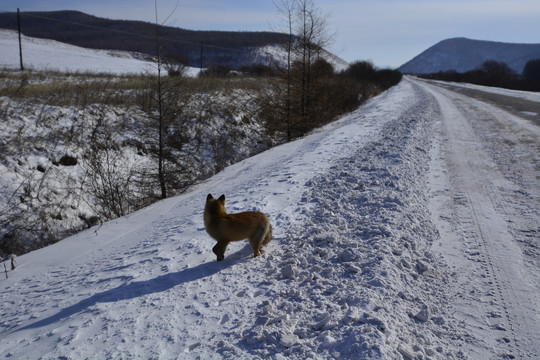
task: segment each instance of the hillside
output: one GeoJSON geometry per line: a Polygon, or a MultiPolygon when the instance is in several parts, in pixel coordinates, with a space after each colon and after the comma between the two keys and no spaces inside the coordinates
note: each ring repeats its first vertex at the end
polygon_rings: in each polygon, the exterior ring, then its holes
{"type": "Polygon", "coordinates": [[[454,70],[458,72],[464,72],[478,68],[484,61],[493,60],[505,63],[518,74],[521,74],[526,62],[532,59],[540,58],[540,44],[516,44],[499,42],[475,40],[464,38],[453,38],[441,41],[423,52],[408,62],[400,66],[398,70],[403,73],[416,74],[424,74],[435,73],[441,71],[454,70]]]}
{"type": "MultiPolygon", "coordinates": [[[[74,11],[57,11],[55,12],[25,12],[21,13],[22,32],[27,36],[50,39],[87,48],[117,50],[136,52],[152,55],[156,55],[155,32],[155,24],[138,21],[116,20],[101,18],[74,11]]],[[[195,31],[172,27],[161,26],[160,31],[164,56],[184,62],[196,67],[212,65],[221,65],[236,68],[253,63],[253,50],[262,47],[282,43],[286,40],[286,35],[273,32],[236,32],[214,31],[195,31]]],[[[16,13],[0,13],[0,28],[17,30],[17,20],[16,13]]]]}
{"type": "MultiPolygon", "coordinates": [[[[22,40],[23,46],[23,63],[26,70],[48,71],[104,73],[113,74],[139,74],[147,72],[157,72],[155,64],[148,56],[140,54],[123,51],[88,49],[51,40],[28,37],[23,35],[22,40]]],[[[0,55],[0,67],[11,70],[20,68],[18,36],[16,31],[0,29],[0,47],[2,51],[0,55]]],[[[195,74],[199,71],[190,67],[190,73],[195,74]]]]}

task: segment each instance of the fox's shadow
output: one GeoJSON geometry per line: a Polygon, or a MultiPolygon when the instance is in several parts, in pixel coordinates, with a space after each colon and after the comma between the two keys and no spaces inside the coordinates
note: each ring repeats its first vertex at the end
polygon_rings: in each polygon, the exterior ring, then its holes
{"type": "Polygon", "coordinates": [[[247,246],[248,249],[244,248],[233,253],[220,262],[214,261],[204,263],[178,272],[165,274],[149,280],[130,282],[94,295],[62,310],[60,312],[16,330],[17,331],[43,327],[49,325],[78,313],[83,313],[89,310],[90,307],[98,303],[110,303],[122,300],[128,300],[147,295],[166,291],[176,286],[199,280],[214,275],[222,270],[247,261],[250,259],[250,253],[251,249],[247,246]]]}

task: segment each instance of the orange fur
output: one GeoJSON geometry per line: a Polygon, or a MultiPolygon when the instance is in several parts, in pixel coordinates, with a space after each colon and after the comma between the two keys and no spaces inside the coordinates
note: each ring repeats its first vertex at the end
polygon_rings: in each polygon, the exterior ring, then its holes
{"type": "Polygon", "coordinates": [[[233,214],[227,214],[225,208],[225,194],[216,200],[210,193],[207,197],[204,213],[204,222],[206,230],[211,237],[215,239],[217,243],[212,250],[216,254],[218,262],[223,260],[225,251],[228,244],[232,241],[239,241],[248,238],[255,257],[260,255],[261,246],[266,244],[270,241],[272,234],[272,227],[266,215],[257,211],[252,211],[233,214]]]}

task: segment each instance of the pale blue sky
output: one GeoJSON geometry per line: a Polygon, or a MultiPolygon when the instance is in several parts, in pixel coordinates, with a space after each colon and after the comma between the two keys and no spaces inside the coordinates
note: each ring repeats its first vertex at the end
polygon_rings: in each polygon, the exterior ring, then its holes
{"type": "MultiPolygon", "coordinates": [[[[398,67],[437,42],[452,37],[466,37],[474,39],[522,43],[540,43],[540,0],[320,0],[313,0],[323,12],[329,14],[328,26],[336,35],[330,50],[347,61],[370,60],[380,67],[398,67]]],[[[236,30],[257,31],[280,30],[280,20],[272,0],[180,0],[178,7],[170,19],[169,25],[196,30],[236,30]]],[[[115,19],[154,21],[154,0],[98,0],[86,1],[48,0],[1,0],[0,11],[16,11],[17,7],[24,11],[79,10],[93,15],[115,19]]],[[[177,0],[158,0],[160,22],[175,8],[177,0]]]]}

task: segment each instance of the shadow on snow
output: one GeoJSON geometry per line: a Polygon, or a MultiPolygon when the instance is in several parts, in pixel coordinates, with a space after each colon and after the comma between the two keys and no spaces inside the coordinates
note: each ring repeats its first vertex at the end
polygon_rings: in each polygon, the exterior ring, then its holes
{"type": "Polygon", "coordinates": [[[155,293],[163,292],[171,289],[176,286],[188,283],[211,276],[225,269],[248,260],[245,249],[243,249],[231,255],[222,262],[213,261],[195,266],[178,272],[166,274],[149,280],[139,281],[123,284],[115,288],[94,295],[60,311],[60,312],[16,330],[15,332],[47,326],[78,313],[82,313],[88,310],[92,306],[98,303],[110,303],[123,300],[127,300],[155,293]]]}

